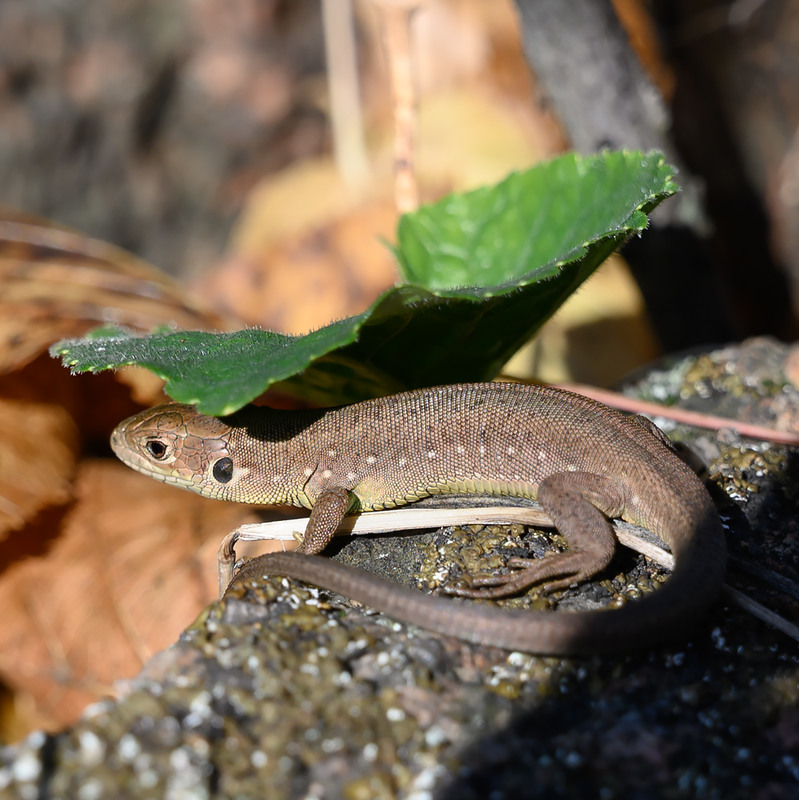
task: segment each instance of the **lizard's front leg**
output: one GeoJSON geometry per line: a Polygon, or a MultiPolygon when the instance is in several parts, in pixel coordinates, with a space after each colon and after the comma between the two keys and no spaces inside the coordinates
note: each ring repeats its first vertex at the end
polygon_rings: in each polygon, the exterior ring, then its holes
{"type": "Polygon", "coordinates": [[[353,498],[350,492],[343,487],[338,486],[324,490],[314,502],[302,542],[296,551],[311,554],[320,553],[329,544],[352,504],[353,498]]]}
{"type": "Polygon", "coordinates": [[[513,558],[508,561],[511,572],[477,578],[467,587],[444,588],[446,592],[456,596],[481,599],[502,597],[517,593],[535,584],[544,584],[547,592],[586,580],[606,568],[614,556],[616,539],[607,517],[619,517],[624,509],[623,491],[616,481],[591,473],[565,472],[552,475],[541,481],[538,492],[538,500],[568,544],[569,551],[549,554],[541,559],[513,558]]]}

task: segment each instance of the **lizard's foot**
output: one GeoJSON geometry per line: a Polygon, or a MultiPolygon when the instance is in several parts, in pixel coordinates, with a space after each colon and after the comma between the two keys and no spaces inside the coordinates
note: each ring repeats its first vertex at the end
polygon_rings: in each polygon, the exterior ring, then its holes
{"type": "Polygon", "coordinates": [[[595,561],[585,552],[555,553],[540,559],[511,558],[506,565],[513,570],[507,573],[490,575],[474,579],[468,587],[443,587],[446,593],[455,596],[476,599],[496,599],[519,593],[535,584],[542,584],[544,591],[548,593],[555,590],[565,588],[588,579],[603,567],[603,562],[597,570],[595,561]]]}
{"type": "Polygon", "coordinates": [[[616,538],[606,517],[620,516],[624,508],[624,494],[617,482],[604,476],[581,472],[564,472],[550,475],[541,482],[538,492],[538,500],[554,522],[570,548],[567,552],[550,554],[541,559],[511,558],[508,563],[509,572],[478,578],[468,587],[445,589],[448,593],[456,596],[479,599],[499,598],[517,593],[533,585],[540,584],[547,593],[589,579],[607,567],[613,556],[616,538]]]}

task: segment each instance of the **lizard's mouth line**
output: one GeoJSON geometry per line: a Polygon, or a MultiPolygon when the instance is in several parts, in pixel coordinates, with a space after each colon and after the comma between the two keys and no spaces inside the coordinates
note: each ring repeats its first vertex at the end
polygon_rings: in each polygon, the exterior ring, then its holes
{"type": "Polygon", "coordinates": [[[122,462],[128,467],[140,473],[165,483],[185,488],[192,489],[196,488],[197,481],[190,476],[185,475],[172,470],[165,469],[161,470],[153,466],[150,462],[134,453],[128,452],[123,456],[118,454],[122,462]]]}

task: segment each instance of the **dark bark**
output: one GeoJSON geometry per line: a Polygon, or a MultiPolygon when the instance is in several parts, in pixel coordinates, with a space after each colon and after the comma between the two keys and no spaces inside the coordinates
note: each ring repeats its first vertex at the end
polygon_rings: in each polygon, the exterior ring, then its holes
{"type": "MultiPolygon", "coordinates": [[[[609,0],[517,0],[522,23],[525,54],[545,93],[549,97],[576,150],[587,153],[606,147],[660,150],[677,169],[682,192],[659,207],[653,214],[651,228],[644,236],[629,243],[623,252],[643,293],[654,326],[664,348],[670,350],[759,333],[786,335],[792,323],[786,280],[771,259],[764,225],[754,224],[766,218],[761,205],[735,166],[739,159],[728,159],[726,192],[719,192],[709,174],[692,162],[690,170],[672,135],[671,114],[658,90],[643,71],[609,0]],[[751,280],[755,265],[757,280],[751,280]]],[[[713,110],[712,98],[695,97],[694,113],[699,113],[705,126],[705,147],[719,147],[730,154],[730,139],[713,110]]],[[[684,97],[680,83],[676,98],[684,97]]]]}

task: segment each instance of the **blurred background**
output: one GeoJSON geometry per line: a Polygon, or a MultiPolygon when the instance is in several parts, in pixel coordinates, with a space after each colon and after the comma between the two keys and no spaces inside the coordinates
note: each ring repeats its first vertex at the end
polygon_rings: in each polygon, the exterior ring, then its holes
{"type": "MultiPolygon", "coordinates": [[[[0,8],[0,204],[49,218],[132,251],[192,285],[214,308],[275,329],[297,333],[365,308],[394,278],[392,259],[377,239],[391,239],[397,217],[392,194],[392,105],[381,32],[381,0],[329,0],[326,26],[321,0],[195,0],[191,2],[6,0],[0,8]]],[[[650,0],[578,0],[564,9],[556,0],[417,0],[410,25],[412,64],[418,95],[416,171],[423,201],[487,182],[572,146],[585,153],[611,147],[661,148],[680,169],[683,195],[660,209],[652,232],[626,254],[636,280],[627,285],[614,266],[606,267],[554,326],[567,322],[571,333],[554,333],[543,377],[565,375],[607,383],[657,352],[759,333],[794,336],[799,269],[798,4],[789,0],[650,0]],[[593,344],[608,335],[609,365],[593,344]],[[574,353],[590,344],[590,359],[574,353]]]]}
{"type": "Polygon", "coordinates": [[[250,513],[168,489],[106,460],[108,431],[135,407],[126,380],[143,403],[159,395],[148,378],[105,375],[75,379],[43,352],[54,341],[113,320],[144,329],[175,318],[186,327],[256,325],[296,334],[363,310],[397,278],[389,249],[398,216],[393,172],[395,115],[385,42],[407,31],[409,63],[416,92],[414,171],[422,203],[490,182],[571,148],[587,153],[606,147],[662,150],[678,170],[682,193],[656,209],[649,232],[610,260],[507,368],[515,375],[609,385],[660,354],[762,334],[796,338],[799,284],[799,2],[788,0],[281,0],[3,0],[0,6],[0,237],[0,601],[6,615],[0,633],[0,738],[16,738],[31,727],[65,725],[89,700],[114,692],[114,679],[136,673],[149,655],[170,642],[214,594],[213,558],[219,537],[250,513]],[[112,244],[171,274],[172,283],[112,244]]]}

